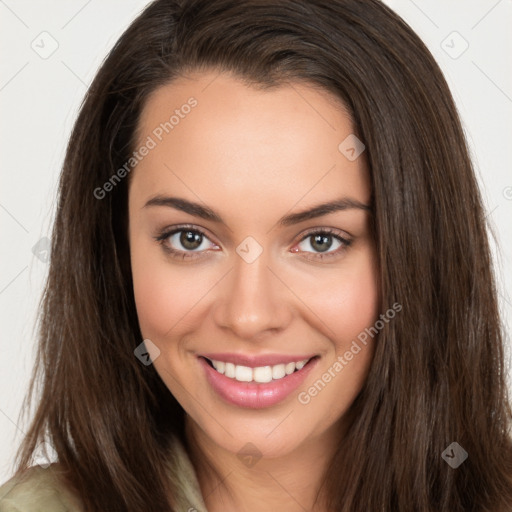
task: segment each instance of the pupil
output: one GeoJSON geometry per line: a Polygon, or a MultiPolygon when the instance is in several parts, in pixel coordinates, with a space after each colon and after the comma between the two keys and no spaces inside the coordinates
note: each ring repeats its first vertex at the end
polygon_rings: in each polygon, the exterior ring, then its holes
{"type": "Polygon", "coordinates": [[[184,248],[191,250],[197,249],[201,245],[202,241],[202,234],[191,231],[183,231],[180,237],[180,242],[184,248]]]}
{"type": "Polygon", "coordinates": [[[332,244],[332,236],[328,235],[319,234],[314,236],[311,245],[314,249],[320,252],[324,252],[330,248],[332,244]]]}

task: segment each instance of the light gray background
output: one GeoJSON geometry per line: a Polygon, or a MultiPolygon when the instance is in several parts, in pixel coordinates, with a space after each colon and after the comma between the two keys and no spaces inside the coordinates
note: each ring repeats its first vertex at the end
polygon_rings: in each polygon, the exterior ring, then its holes
{"type": "MultiPolygon", "coordinates": [[[[0,62],[1,154],[0,222],[1,229],[0,316],[2,337],[0,347],[0,484],[10,476],[14,454],[27,425],[19,420],[20,406],[27,387],[34,358],[35,338],[33,329],[37,307],[48,266],[45,262],[44,237],[50,237],[57,181],[66,145],[80,102],[101,61],[129,23],[146,4],[147,0],[55,0],[42,2],[35,0],[0,0],[0,46],[3,55],[0,62]],[[40,250],[32,251],[39,241],[40,250]]],[[[506,291],[512,288],[512,186],[511,159],[512,76],[509,65],[512,48],[512,0],[386,0],[412,26],[429,47],[445,73],[457,103],[471,147],[490,222],[500,245],[499,250],[493,245],[499,278],[500,300],[504,320],[508,326],[512,317],[512,299],[506,291]]]]}

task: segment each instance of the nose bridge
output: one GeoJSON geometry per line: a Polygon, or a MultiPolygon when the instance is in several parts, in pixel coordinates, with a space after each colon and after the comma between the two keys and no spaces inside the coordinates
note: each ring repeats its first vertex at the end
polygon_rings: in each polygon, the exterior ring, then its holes
{"type": "Polygon", "coordinates": [[[239,338],[250,339],[265,331],[283,328],[289,320],[283,287],[275,278],[268,267],[267,255],[263,252],[253,260],[244,259],[243,255],[234,255],[234,267],[225,283],[225,288],[216,310],[216,321],[219,326],[231,329],[239,338]]]}

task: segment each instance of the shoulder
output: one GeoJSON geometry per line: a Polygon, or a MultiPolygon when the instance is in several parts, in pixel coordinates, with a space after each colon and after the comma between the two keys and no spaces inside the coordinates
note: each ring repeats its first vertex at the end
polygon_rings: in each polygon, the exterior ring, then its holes
{"type": "Polygon", "coordinates": [[[58,463],[54,463],[45,468],[41,466],[32,466],[21,475],[15,476],[0,486],[0,512],[82,512],[82,506],[77,496],[68,489],[59,477],[61,470],[58,463]]]}

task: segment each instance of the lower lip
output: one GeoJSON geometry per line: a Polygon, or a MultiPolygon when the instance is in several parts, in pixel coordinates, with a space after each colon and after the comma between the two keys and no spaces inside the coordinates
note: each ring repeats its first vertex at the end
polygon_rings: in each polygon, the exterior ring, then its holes
{"type": "Polygon", "coordinates": [[[199,357],[200,364],[203,366],[208,381],[217,394],[226,401],[236,406],[254,409],[258,409],[272,406],[284,400],[301,385],[317,363],[317,356],[309,361],[302,369],[280,379],[267,383],[245,382],[239,382],[220,373],[210,366],[203,357],[199,357]]]}

